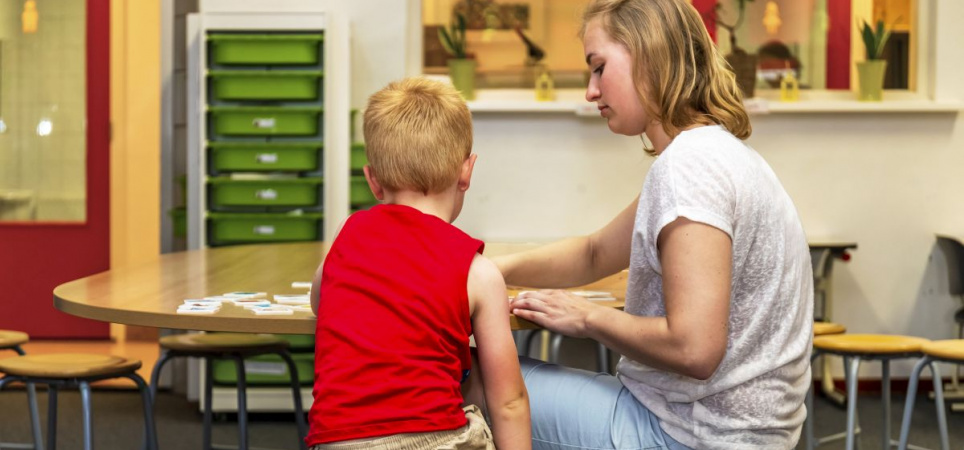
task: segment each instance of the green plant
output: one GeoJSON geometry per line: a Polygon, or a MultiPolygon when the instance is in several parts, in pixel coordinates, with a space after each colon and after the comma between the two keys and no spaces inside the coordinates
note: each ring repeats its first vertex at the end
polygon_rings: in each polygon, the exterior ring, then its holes
{"type": "Polygon", "coordinates": [[[883,20],[878,20],[874,29],[867,21],[863,21],[861,28],[861,34],[865,47],[867,60],[880,60],[884,48],[890,36],[891,32],[885,29],[883,20]]]}
{"type": "Polygon", "coordinates": [[[465,17],[460,13],[455,13],[455,23],[451,24],[448,30],[444,27],[440,27],[438,31],[439,38],[444,48],[448,53],[456,58],[462,59],[467,58],[466,21],[465,17]]]}

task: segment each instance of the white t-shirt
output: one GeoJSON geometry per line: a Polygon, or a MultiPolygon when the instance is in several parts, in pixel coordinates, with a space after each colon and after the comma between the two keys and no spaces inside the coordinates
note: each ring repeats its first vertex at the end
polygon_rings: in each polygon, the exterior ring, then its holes
{"type": "Polygon", "coordinates": [[[682,132],[659,156],[646,176],[636,215],[625,311],[638,316],[666,316],[657,239],[663,227],[682,216],[717,228],[730,235],[732,242],[732,276],[728,338],[725,355],[715,374],[704,381],[653,368],[623,357],[617,368],[619,378],[638,400],[658,417],[664,431],[688,447],[720,449],[792,448],[798,440],[806,413],[804,401],[810,382],[813,300],[812,272],[807,241],[793,203],[767,162],[757,153],[720,126],[705,126],[682,132]]]}

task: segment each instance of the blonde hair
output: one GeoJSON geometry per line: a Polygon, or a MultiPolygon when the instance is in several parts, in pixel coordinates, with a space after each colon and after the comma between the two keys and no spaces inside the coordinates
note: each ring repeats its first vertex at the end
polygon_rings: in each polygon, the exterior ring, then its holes
{"type": "Polygon", "coordinates": [[[712,41],[698,12],[685,0],[593,0],[585,11],[580,36],[584,37],[589,22],[597,18],[601,19],[601,25],[609,37],[627,48],[634,63],[633,79],[642,104],[650,116],[659,121],[667,135],[674,138],[682,129],[695,124],[719,124],[740,139],[747,139],[753,130],[742,102],[742,94],[736,83],[734,74],[712,41]]]}
{"type": "Polygon", "coordinates": [[[471,115],[463,99],[452,86],[420,77],[413,77],[393,82],[371,96],[364,114],[364,134],[369,165],[379,183],[386,189],[395,191],[404,189],[418,191],[426,194],[444,191],[457,182],[462,164],[470,155],[473,141],[471,115]]]}

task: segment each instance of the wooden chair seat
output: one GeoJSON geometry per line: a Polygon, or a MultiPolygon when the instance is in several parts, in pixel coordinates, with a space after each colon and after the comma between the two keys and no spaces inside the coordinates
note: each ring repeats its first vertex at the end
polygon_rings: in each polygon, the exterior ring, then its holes
{"type": "Polygon", "coordinates": [[[835,353],[842,353],[860,355],[892,355],[914,353],[920,352],[922,346],[930,341],[926,339],[908,336],[894,335],[862,334],[840,334],[815,337],[812,345],[819,350],[835,353]]]}
{"type": "Polygon", "coordinates": [[[8,375],[35,378],[68,379],[107,376],[115,375],[119,376],[132,372],[141,367],[141,360],[110,355],[74,353],[29,355],[0,360],[0,371],[8,375]]]}
{"type": "Polygon", "coordinates": [[[922,353],[938,359],[964,362],[964,339],[953,339],[951,340],[944,340],[934,341],[924,344],[921,349],[922,353]]]}
{"type": "Polygon", "coordinates": [[[255,354],[275,352],[287,349],[289,345],[287,341],[270,334],[211,333],[210,333],[200,334],[181,334],[162,337],[159,341],[161,348],[173,351],[192,353],[226,353],[255,354]]]}
{"type": "Polygon", "coordinates": [[[8,349],[25,343],[29,341],[29,336],[25,333],[17,331],[4,330],[0,330],[0,349],[8,349]]]}
{"type": "Polygon", "coordinates": [[[833,335],[846,333],[846,327],[842,325],[836,323],[824,322],[813,322],[813,332],[814,336],[833,335]]]}

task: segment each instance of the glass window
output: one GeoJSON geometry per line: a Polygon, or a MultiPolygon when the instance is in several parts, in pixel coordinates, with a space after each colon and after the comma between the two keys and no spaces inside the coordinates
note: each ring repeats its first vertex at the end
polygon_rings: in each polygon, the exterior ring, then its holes
{"type": "Polygon", "coordinates": [[[86,214],[86,131],[85,1],[81,0],[10,0],[0,2],[0,221],[28,221],[83,222],[86,214]]]}
{"type": "MultiPolygon", "coordinates": [[[[916,90],[916,0],[689,0],[700,12],[724,55],[731,52],[731,35],[727,28],[735,25],[735,43],[756,58],[756,88],[762,89],[776,88],[787,67],[794,71],[804,89],[850,90],[856,83],[855,62],[864,60],[865,54],[856,24],[864,20],[873,23],[882,19],[892,33],[884,51],[884,57],[888,62],[884,88],[916,90]],[[740,3],[746,5],[740,18],[740,3]]],[[[422,0],[425,73],[447,74],[445,65],[448,57],[437,37],[438,27],[450,25],[454,10],[466,14],[468,21],[468,50],[478,62],[476,77],[477,86],[484,88],[514,87],[530,89],[533,85],[533,60],[529,57],[531,45],[537,47],[544,54],[537,63],[547,65],[556,82],[556,87],[585,87],[586,71],[581,44],[577,37],[582,11],[589,0],[422,0]]]]}

